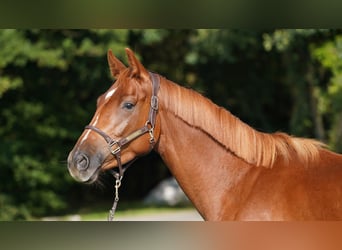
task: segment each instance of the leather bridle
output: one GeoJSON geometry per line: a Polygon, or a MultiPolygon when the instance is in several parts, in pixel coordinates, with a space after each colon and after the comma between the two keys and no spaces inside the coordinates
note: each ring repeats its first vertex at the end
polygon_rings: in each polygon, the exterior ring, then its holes
{"type": "Polygon", "coordinates": [[[115,189],[116,189],[115,197],[113,206],[110,211],[110,215],[108,220],[113,220],[114,215],[119,198],[118,195],[118,188],[120,187],[123,176],[125,171],[130,164],[123,166],[121,159],[121,154],[122,148],[144,134],[149,133],[150,138],[149,141],[152,150],[155,144],[154,131],[156,121],[156,117],[159,105],[157,96],[160,85],[160,80],[159,75],[149,72],[151,78],[152,84],[152,94],[150,104],[150,108],[148,118],[143,127],[120,139],[116,140],[112,138],[106,133],[100,129],[94,126],[90,125],[85,126],[85,129],[89,129],[97,133],[102,136],[107,143],[110,153],[116,158],[118,165],[119,172],[114,171],[113,175],[116,179],[115,189]]]}

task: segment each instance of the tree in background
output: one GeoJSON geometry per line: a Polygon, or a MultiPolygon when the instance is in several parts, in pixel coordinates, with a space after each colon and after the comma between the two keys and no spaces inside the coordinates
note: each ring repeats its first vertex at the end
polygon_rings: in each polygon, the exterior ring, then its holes
{"type": "Polygon", "coordinates": [[[118,55],[122,54],[126,41],[126,31],[105,32],[99,31],[75,30],[0,30],[0,75],[0,100],[1,104],[0,133],[1,138],[0,159],[1,172],[0,179],[0,219],[16,219],[27,218],[31,215],[39,216],[51,212],[62,211],[68,207],[67,202],[76,199],[80,194],[79,189],[67,175],[66,160],[68,152],[94,109],[94,98],[102,92],[107,86],[102,85],[111,81],[107,73],[104,56],[108,47],[112,48],[118,55]]]}
{"type": "MultiPolygon", "coordinates": [[[[69,176],[66,165],[67,155],[95,111],[97,97],[107,89],[113,81],[109,73],[106,58],[107,49],[112,49],[115,55],[125,62],[124,47],[130,47],[135,51],[148,69],[159,73],[180,84],[197,90],[257,129],[269,132],[279,130],[300,136],[315,137],[325,141],[335,150],[342,152],[341,138],[342,134],[341,51],[342,32],[338,30],[262,30],[258,31],[240,30],[162,30],[0,30],[0,39],[0,216],[0,220],[27,219],[33,216],[61,213],[71,209],[76,209],[83,203],[89,204],[111,197],[113,184],[110,176],[104,176],[101,190],[76,183],[69,176]]],[[[140,199],[157,183],[170,174],[156,154],[152,154],[139,160],[128,172],[121,191],[123,199],[140,199]]]]}
{"type": "Polygon", "coordinates": [[[320,45],[312,45],[311,50],[313,57],[324,67],[320,70],[324,72],[328,72],[329,76],[323,83],[324,87],[317,90],[318,94],[319,108],[320,113],[325,116],[329,123],[329,126],[327,130],[327,139],[331,148],[339,152],[342,152],[342,35],[338,34],[332,39],[324,42],[320,45]]]}

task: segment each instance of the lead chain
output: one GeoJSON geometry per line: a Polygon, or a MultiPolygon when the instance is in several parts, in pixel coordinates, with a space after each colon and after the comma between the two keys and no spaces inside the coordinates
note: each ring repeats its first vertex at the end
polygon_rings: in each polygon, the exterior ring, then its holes
{"type": "Polygon", "coordinates": [[[120,175],[116,176],[115,187],[115,196],[112,208],[110,209],[108,217],[108,221],[113,221],[115,212],[116,210],[119,199],[119,195],[118,191],[120,186],[121,186],[121,181],[123,176],[118,176],[120,175]]]}
{"type": "Polygon", "coordinates": [[[122,176],[118,178],[117,177],[115,184],[115,200],[117,201],[119,200],[119,196],[118,192],[120,185],[121,187],[121,182],[122,176]]]}

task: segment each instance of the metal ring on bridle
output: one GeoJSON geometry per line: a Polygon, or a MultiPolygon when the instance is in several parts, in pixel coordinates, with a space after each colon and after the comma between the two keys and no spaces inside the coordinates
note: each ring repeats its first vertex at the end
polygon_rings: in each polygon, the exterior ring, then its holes
{"type": "Polygon", "coordinates": [[[154,144],[155,140],[154,135],[154,127],[151,122],[152,121],[147,120],[149,121],[146,121],[145,125],[148,129],[148,131],[150,138],[150,144],[154,144]]]}

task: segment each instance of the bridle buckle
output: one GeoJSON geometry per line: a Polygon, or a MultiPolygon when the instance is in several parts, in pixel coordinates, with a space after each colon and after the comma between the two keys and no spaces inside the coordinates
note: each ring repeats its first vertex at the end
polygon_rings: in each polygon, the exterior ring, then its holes
{"type": "Polygon", "coordinates": [[[119,141],[115,140],[111,142],[108,144],[108,147],[110,151],[113,155],[117,155],[119,152],[120,154],[121,148],[119,144],[119,141]],[[117,145],[117,148],[113,149],[114,144],[115,145],[117,145]]]}
{"type": "Polygon", "coordinates": [[[151,104],[150,104],[152,109],[156,111],[158,110],[159,103],[158,98],[158,97],[153,95],[151,98],[151,104]]]}

